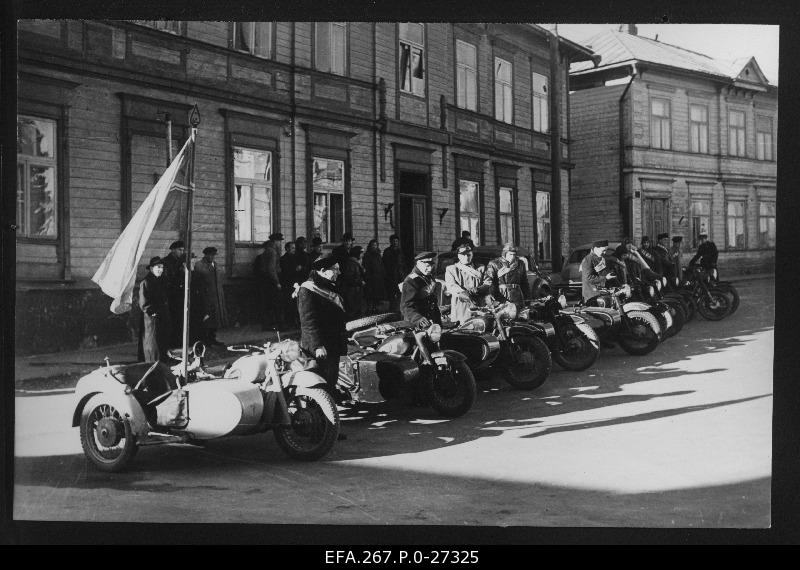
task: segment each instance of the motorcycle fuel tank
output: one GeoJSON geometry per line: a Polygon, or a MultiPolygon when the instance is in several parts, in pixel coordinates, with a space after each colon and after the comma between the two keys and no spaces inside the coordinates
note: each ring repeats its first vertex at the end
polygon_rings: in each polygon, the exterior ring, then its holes
{"type": "Polygon", "coordinates": [[[187,385],[189,422],[185,430],[198,439],[210,439],[237,433],[245,433],[255,430],[263,413],[263,399],[261,390],[255,385],[247,381],[232,379],[220,379],[196,382],[187,385]]]}

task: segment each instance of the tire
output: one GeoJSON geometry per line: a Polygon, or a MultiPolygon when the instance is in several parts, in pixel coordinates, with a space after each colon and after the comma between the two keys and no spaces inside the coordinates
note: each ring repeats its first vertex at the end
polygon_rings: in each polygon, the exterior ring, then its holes
{"type": "Polygon", "coordinates": [[[374,315],[350,321],[346,323],[346,331],[349,332],[375,325],[398,320],[402,317],[397,313],[384,313],[382,314],[374,315]]]}
{"type": "Polygon", "coordinates": [[[664,304],[668,306],[670,315],[672,319],[672,324],[666,332],[663,337],[667,338],[671,337],[679,333],[684,326],[686,318],[684,310],[680,303],[668,300],[664,300],[664,304]]]}
{"type": "Polygon", "coordinates": [[[715,321],[721,320],[729,314],[730,310],[730,299],[724,292],[718,289],[709,289],[708,296],[704,295],[697,300],[698,311],[706,320],[715,321]]]}
{"type": "Polygon", "coordinates": [[[449,367],[449,372],[440,372],[434,368],[423,371],[422,383],[423,394],[427,403],[442,416],[452,418],[464,415],[473,405],[477,396],[477,389],[474,376],[465,361],[446,355],[449,367]]]}
{"type": "Polygon", "coordinates": [[[692,320],[696,317],[697,313],[697,301],[691,293],[682,297],[686,303],[688,309],[687,316],[687,322],[692,320]]]}
{"type": "Polygon", "coordinates": [[[313,461],[322,458],[330,451],[337,440],[340,426],[338,412],[331,395],[322,388],[310,388],[300,395],[296,395],[287,401],[292,424],[276,426],[274,430],[274,436],[280,448],[291,458],[303,461],[313,461]],[[327,417],[328,413],[335,418],[335,423],[331,424],[327,417]]]}
{"type": "Polygon", "coordinates": [[[659,336],[656,330],[658,323],[655,317],[649,313],[638,311],[631,311],[626,317],[632,330],[631,333],[623,331],[617,336],[617,341],[624,351],[631,355],[640,356],[648,354],[654,350],[659,344],[659,336]]]}
{"type": "Polygon", "coordinates": [[[134,440],[129,423],[100,393],[90,399],[83,408],[80,423],[80,439],[83,450],[87,458],[100,470],[106,472],[118,472],[124,470],[135,456],[138,450],[138,446],[134,440]]]}
{"type": "Polygon", "coordinates": [[[725,282],[721,282],[717,284],[716,288],[724,292],[729,298],[730,303],[730,307],[729,314],[735,313],[739,306],[740,300],[738,291],[732,283],[725,282]]]}
{"type": "Polygon", "coordinates": [[[564,369],[574,371],[582,371],[593,365],[598,358],[600,350],[577,326],[573,324],[564,331],[567,338],[567,347],[557,347],[552,352],[552,359],[564,369]]]}
{"type": "Polygon", "coordinates": [[[537,336],[517,334],[511,336],[508,343],[504,344],[499,360],[506,381],[515,388],[526,390],[532,390],[542,385],[547,378],[552,368],[552,357],[546,343],[537,336]]]}

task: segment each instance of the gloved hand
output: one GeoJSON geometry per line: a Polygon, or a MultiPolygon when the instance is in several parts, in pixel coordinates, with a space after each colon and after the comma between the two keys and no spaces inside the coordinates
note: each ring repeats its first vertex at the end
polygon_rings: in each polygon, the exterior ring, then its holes
{"type": "Polygon", "coordinates": [[[315,350],[315,357],[319,359],[325,359],[327,356],[327,351],[325,347],[320,347],[315,350]]]}
{"type": "Polygon", "coordinates": [[[431,325],[431,321],[423,316],[417,323],[417,328],[421,329],[425,329],[429,327],[431,325]]]}

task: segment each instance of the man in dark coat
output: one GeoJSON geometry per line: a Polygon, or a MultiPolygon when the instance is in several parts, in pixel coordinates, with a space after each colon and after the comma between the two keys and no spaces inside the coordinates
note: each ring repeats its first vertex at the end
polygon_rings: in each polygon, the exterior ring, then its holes
{"type": "Polygon", "coordinates": [[[310,272],[311,264],[315,261],[322,256],[322,247],[323,243],[321,238],[317,236],[317,237],[312,238],[310,248],[308,254],[308,262],[309,270],[310,272]]]}
{"type": "Polygon", "coordinates": [[[710,241],[707,234],[700,234],[698,237],[699,243],[697,252],[689,262],[689,267],[691,267],[699,260],[701,267],[707,270],[716,268],[718,257],[718,251],[716,246],[713,241],[710,241]]]}
{"type": "Polygon", "coordinates": [[[332,254],[341,260],[346,259],[349,255],[351,249],[354,243],[354,239],[352,233],[347,232],[342,235],[342,243],[336,247],[332,250],[332,254]]]}
{"type": "Polygon", "coordinates": [[[600,287],[601,288],[606,286],[606,279],[614,279],[618,277],[613,271],[609,271],[609,268],[603,254],[608,246],[608,240],[599,240],[592,243],[591,251],[582,259],[580,270],[582,282],[582,297],[584,302],[591,304],[592,299],[601,295],[600,287]]]}
{"type": "Polygon", "coordinates": [[[335,256],[329,255],[318,259],[313,263],[310,278],[301,285],[297,293],[300,322],[300,345],[304,352],[316,360],[322,375],[326,380],[329,393],[338,401],[337,383],[340,357],[347,353],[347,339],[345,313],[342,299],[338,293],[336,282],[340,272],[338,260],[335,256]]]}
{"type": "Polygon", "coordinates": [[[385,270],[386,280],[386,288],[389,298],[389,311],[398,311],[400,302],[400,292],[397,285],[402,282],[408,271],[404,254],[401,249],[399,236],[394,234],[390,236],[390,245],[384,249],[382,259],[385,270]]]}
{"type": "Polygon", "coordinates": [[[199,301],[200,307],[192,307],[192,313],[197,309],[202,313],[201,326],[201,337],[206,344],[224,346],[224,344],[216,339],[216,331],[227,324],[227,314],[223,288],[220,279],[220,274],[214,259],[218,250],[214,247],[206,247],[203,251],[203,258],[196,263],[193,270],[192,279],[198,279],[197,289],[199,294],[199,301]]]}
{"type": "Polygon", "coordinates": [[[256,285],[261,313],[262,330],[267,330],[273,325],[283,328],[283,305],[281,295],[282,288],[279,276],[280,272],[279,261],[281,253],[281,245],[284,239],[282,233],[274,233],[269,236],[269,240],[263,244],[264,252],[256,257],[253,264],[253,269],[256,280],[256,285]]]}
{"type": "Polygon", "coordinates": [[[338,281],[338,287],[343,300],[347,319],[351,320],[359,318],[362,314],[362,304],[364,297],[365,274],[359,260],[362,253],[362,246],[354,246],[350,251],[347,257],[340,261],[341,274],[338,281]]]}
{"type": "Polygon", "coordinates": [[[511,243],[507,243],[503,248],[501,256],[487,263],[484,279],[484,285],[490,289],[490,297],[486,299],[490,301],[495,299],[513,302],[519,309],[524,304],[524,300],[530,298],[530,289],[527,277],[526,264],[519,260],[517,253],[517,247],[511,243]]]}
{"type": "Polygon", "coordinates": [[[400,306],[404,320],[411,322],[416,328],[426,328],[435,323],[440,325],[442,321],[435,290],[436,282],[432,275],[436,256],[435,252],[423,252],[414,257],[415,267],[405,278],[402,283],[402,289],[400,301],[400,306]]]}
{"type": "Polygon", "coordinates": [[[304,236],[300,236],[295,241],[295,253],[296,265],[294,270],[296,275],[295,279],[297,283],[301,283],[307,279],[310,271],[310,263],[311,263],[308,250],[308,241],[304,236]]]}
{"type": "Polygon", "coordinates": [[[186,259],[184,242],[179,240],[170,244],[170,253],[162,258],[164,269],[164,281],[171,318],[169,344],[174,347],[182,346],[183,316],[183,311],[185,284],[184,264],[186,259]]]}
{"type": "Polygon", "coordinates": [[[647,263],[649,266],[650,270],[657,274],[658,277],[661,277],[662,267],[660,259],[654,252],[650,240],[648,236],[643,236],[640,243],[639,252],[642,257],[647,263]]]}
{"type": "Polygon", "coordinates": [[[305,281],[305,277],[298,269],[298,261],[296,251],[296,244],[288,241],[285,245],[285,252],[279,261],[280,267],[280,278],[282,297],[281,301],[284,308],[284,315],[286,323],[296,326],[299,322],[297,311],[296,298],[293,296],[295,283],[299,284],[305,281]]]}
{"type": "Polygon", "coordinates": [[[164,261],[158,257],[152,257],[147,267],[150,271],[140,284],[138,300],[142,313],[138,347],[138,357],[139,361],[152,362],[158,360],[168,362],[167,352],[170,342],[170,330],[171,326],[170,309],[167,298],[167,291],[164,278],[164,261]]]}
{"type": "Polygon", "coordinates": [[[682,258],[682,254],[681,245],[683,240],[682,236],[674,236],[672,239],[672,247],[670,248],[670,252],[675,270],[676,275],[681,282],[682,280],[683,273],[682,258]]]}
{"type": "Polygon", "coordinates": [[[660,273],[664,276],[671,278],[676,274],[674,269],[672,257],[669,250],[669,233],[660,233],[657,238],[657,243],[652,250],[654,254],[658,259],[661,269],[660,273]]]}

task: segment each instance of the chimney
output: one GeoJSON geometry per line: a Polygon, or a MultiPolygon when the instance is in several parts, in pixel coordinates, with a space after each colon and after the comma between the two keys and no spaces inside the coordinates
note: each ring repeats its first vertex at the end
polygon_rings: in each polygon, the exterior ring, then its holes
{"type": "Polygon", "coordinates": [[[637,24],[628,24],[627,27],[627,33],[631,35],[637,35],[638,29],[636,25],[637,24]]]}

